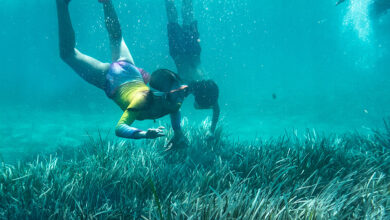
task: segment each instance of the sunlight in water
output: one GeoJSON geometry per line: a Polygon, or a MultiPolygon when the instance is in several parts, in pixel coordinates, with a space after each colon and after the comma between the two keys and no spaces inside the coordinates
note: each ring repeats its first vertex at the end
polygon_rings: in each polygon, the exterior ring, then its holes
{"type": "Polygon", "coordinates": [[[348,7],[348,11],[344,19],[344,25],[347,26],[352,27],[357,33],[360,39],[366,42],[370,41],[370,36],[372,31],[371,26],[371,22],[369,14],[370,6],[372,2],[372,0],[351,0],[348,7]]]}

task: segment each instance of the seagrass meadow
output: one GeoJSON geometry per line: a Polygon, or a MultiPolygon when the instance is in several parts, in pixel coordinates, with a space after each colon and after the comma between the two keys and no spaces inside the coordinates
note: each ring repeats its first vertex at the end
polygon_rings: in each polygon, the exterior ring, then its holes
{"type": "Polygon", "coordinates": [[[390,128],[387,122],[384,130],[373,130],[369,136],[355,133],[322,136],[310,131],[300,137],[293,134],[286,134],[276,139],[242,142],[229,138],[220,129],[216,139],[210,142],[203,136],[205,127],[192,127],[186,134],[190,141],[190,147],[173,149],[169,151],[164,150],[165,141],[147,141],[135,144],[131,142],[108,140],[103,134],[72,150],[65,148],[52,155],[36,156],[35,159],[13,165],[0,164],[0,219],[7,219],[259,219],[388,219],[390,215],[390,128]]]}

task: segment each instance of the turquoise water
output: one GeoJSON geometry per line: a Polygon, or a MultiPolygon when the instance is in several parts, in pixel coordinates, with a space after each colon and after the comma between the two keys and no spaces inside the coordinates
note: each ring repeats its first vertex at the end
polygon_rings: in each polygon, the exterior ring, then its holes
{"type": "MultiPolygon", "coordinates": [[[[194,3],[201,39],[203,68],[220,86],[221,94],[222,120],[220,124],[226,132],[239,139],[269,138],[281,135],[286,131],[296,130],[301,133],[307,128],[326,133],[341,133],[353,131],[367,132],[369,128],[382,126],[382,118],[388,117],[390,112],[390,52],[390,15],[373,16],[370,12],[371,1],[367,0],[355,0],[335,7],[335,1],[287,1],[227,0],[223,1],[201,0],[194,3]],[[276,93],[276,100],[271,96],[276,93]]],[[[59,58],[55,1],[44,0],[26,1],[0,0],[1,50],[0,57],[2,69],[0,76],[0,153],[5,161],[15,161],[33,153],[51,151],[60,146],[76,146],[100,131],[113,135],[112,131],[121,114],[121,110],[99,90],[86,83],[65,64],[59,58]]],[[[124,1],[114,1],[122,25],[124,37],[133,55],[137,65],[149,71],[163,67],[175,70],[173,61],[169,58],[164,1],[148,0],[124,1]]],[[[103,22],[101,5],[94,1],[81,1],[73,0],[70,7],[71,15],[77,38],[77,47],[85,53],[106,62],[110,60],[108,37],[103,22]]],[[[212,114],[208,111],[194,111],[191,98],[183,106],[183,115],[190,124],[199,124],[212,114]]],[[[153,122],[137,122],[137,126],[144,129],[167,123],[167,118],[153,122]]]]}

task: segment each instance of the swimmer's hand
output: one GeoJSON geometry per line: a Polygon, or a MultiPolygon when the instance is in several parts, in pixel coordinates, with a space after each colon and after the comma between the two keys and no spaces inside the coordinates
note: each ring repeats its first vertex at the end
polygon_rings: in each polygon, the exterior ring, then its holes
{"type": "Polygon", "coordinates": [[[109,0],[98,0],[98,2],[103,3],[109,3],[111,1],[109,0]]]}
{"type": "Polygon", "coordinates": [[[215,140],[215,134],[209,130],[208,132],[207,130],[205,137],[206,135],[206,140],[209,141],[215,140]]]}
{"type": "Polygon", "coordinates": [[[149,139],[154,139],[165,136],[165,133],[163,131],[165,128],[161,126],[162,127],[160,127],[156,129],[148,129],[147,131],[143,131],[139,132],[139,134],[142,138],[149,139]]]}
{"type": "Polygon", "coordinates": [[[167,151],[175,149],[184,148],[188,147],[189,145],[188,140],[185,136],[181,130],[177,131],[175,131],[173,138],[170,140],[167,146],[165,146],[166,150],[167,151]]]}

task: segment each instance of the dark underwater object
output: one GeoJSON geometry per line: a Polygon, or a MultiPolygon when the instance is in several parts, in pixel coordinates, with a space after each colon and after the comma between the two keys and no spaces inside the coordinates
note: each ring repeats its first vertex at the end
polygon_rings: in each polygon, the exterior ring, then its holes
{"type": "Polygon", "coordinates": [[[375,15],[379,16],[387,13],[387,12],[390,8],[390,1],[388,0],[377,0],[373,3],[372,7],[372,11],[373,11],[375,15]]]}
{"type": "Polygon", "coordinates": [[[346,1],[344,0],[339,0],[336,4],[336,6],[346,1]]]}
{"type": "Polygon", "coordinates": [[[274,93],[273,92],[272,97],[274,100],[277,99],[277,95],[274,93]]]}
{"type": "MultiPolygon", "coordinates": [[[[370,8],[370,12],[372,16],[380,16],[387,13],[387,12],[390,8],[390,1],[388,0],[375,0],[369,3],[370,8]]],[[[337,6],[342,3],[346,2],[346,0],[340,0],[336,3],[336,7],[337,6]]]]}

